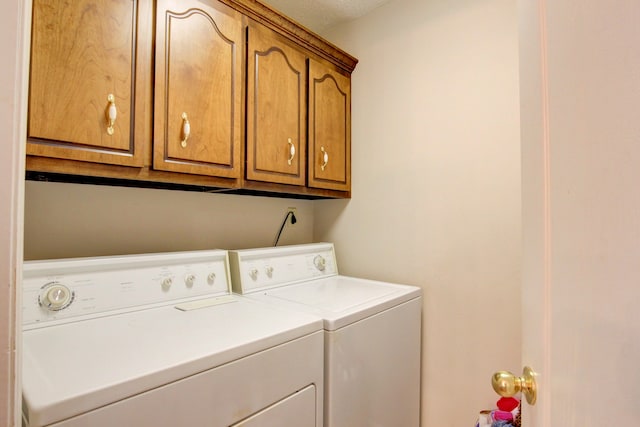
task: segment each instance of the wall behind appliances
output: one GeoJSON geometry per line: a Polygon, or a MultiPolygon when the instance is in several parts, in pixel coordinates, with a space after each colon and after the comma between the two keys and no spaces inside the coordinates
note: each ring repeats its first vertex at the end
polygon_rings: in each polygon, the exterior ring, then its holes
{"type": "Polygon", "coordinates": [[[479,409],[495,407],[496,395],[489,384],[492,372],[502,369],[520,372],[520,317],[521,229],[517,6],[515,0],[397,0],[377,9],[365,17],[332,29],[324,35],[360,59],[352,80],[353,200],[315,202],[315,239],[335,242],[341,273],[417,285],[424,289],[423,325],[422,426],[472,425],[479,409]]]}
{"type": "Polygon", "coordinates": [[[312,201],[300,200],[177,191],[26,181],[25,198],[25,259],[41,259],[220,248],[224,249],[271,246],[289,207],[296,207],[298,221],[295,226],[287,225],[283,231],[279,245],[309,242],[312,238],[313,206],[312,201]]]}

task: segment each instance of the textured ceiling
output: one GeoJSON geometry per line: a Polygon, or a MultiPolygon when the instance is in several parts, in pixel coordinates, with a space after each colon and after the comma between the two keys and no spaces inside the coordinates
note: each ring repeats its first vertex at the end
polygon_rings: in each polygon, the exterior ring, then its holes
{"type": "Polygon", "coordinates": [[[389,1],[390,0],[262,0],[262,2],[267,4],[298,22],[309,29],[317,33],[322,33],[322,31],[338,23],[355,19],[366,14],[370,11],[389,1]]]}

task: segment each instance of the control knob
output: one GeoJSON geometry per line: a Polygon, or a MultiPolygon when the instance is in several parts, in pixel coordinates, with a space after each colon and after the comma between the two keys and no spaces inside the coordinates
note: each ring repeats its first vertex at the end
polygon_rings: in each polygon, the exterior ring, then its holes
{"type": "Polygon", "coordinates": [[[216,274],[213,272],[211,272],[207,277],[207,282],[209,285],[213,285],[215,281],[216,277],[216,274]]]}
{"type": "Polygon", "coordinates": [[[272,278],[274,269],[272,266],[267,266],[265,269],[265,271],[268,277],[271,278],[272,278]]]}
{"type": "Polygon", "coordinates": [[[40,306],[50,311],[59,311],[64,309],[72,303],[75,296],[74,292],[72,291],[66,286],[58,282],[52,282],[44,285],[38,298],[38,302],[40,306]]]}
{"type": "Polygon", "coordinates": [[[191,288],[196,280],[196,276],[193,274],[187,274],[185,277],[184,282],[185,280],[185,285],[190,288],[191,288]]]}
{"type": "Polygon", "coordinates": [[[165,277],[161,282],[162,289],[165,291],[168,291],[171,287],[173,283],[173,278],[171,277],[165,277]]]}
{"type": "Polygon", "coordinates": [[[313,261],[316,268],[320,271],[324,271],[326,266],[326,261],[324,257],[320,255],[316,255],[313,261]]]}

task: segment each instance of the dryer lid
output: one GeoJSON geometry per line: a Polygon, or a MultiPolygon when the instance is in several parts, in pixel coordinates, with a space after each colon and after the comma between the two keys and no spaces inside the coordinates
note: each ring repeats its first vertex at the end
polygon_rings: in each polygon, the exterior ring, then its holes
{"type": "Polygon", "coordinates": [[[222,303],[185,311],[166,306],[48,327],[28,330],[23,333],[23,389],[24,413],[32,425],[47,425],[190,376],[195,374],[259,352],[322,329],[322,321],[314,315],[284,311],[238,296],[226,296],[222,303]]]}
{"type": "Polygon", "coordinates": [[[314,314],[324,319],[324,330],[335,330],[413,299],[421,296],[421,289],[417,287],[343,276],[334,276],[271,289],[259,294],[252,294],[256,299],[265,300],[276,303],[295,309],[314,314]]]}

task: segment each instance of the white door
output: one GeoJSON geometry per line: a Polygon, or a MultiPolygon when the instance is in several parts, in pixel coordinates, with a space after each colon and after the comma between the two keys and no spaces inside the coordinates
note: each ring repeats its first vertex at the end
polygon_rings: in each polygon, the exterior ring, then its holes
{"type": "Polygon", "coordinates": [[[24,164],[26,133],[26,100],[28,72],[28,32],[30,17],[30,2],[23,0],[11,0],[2,2],[2,15],[0,15],[0,55],[2,62],[0,69],[0,281],[0,388],[0,426],[19,426],[21,421],[20,376],[18,372],[20,343],[20,313],[15,310],[21,297],[16,285],[20,282],[22,260],[24,164]]]}
{"type": "Polygon", "coordinates": [[[524,405],[523,427],[640,425],[640,225],[640,2],[633,0],[586,2],[582,0],[519,0],[521,68],[521,115],[522,121],[524,262],[523,267],[523,365],[530,365],[540,373],[538,403],[533,407],[524,405]]]}

